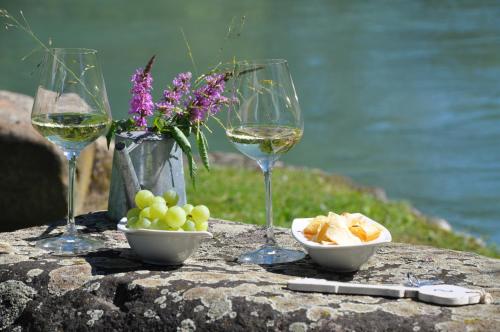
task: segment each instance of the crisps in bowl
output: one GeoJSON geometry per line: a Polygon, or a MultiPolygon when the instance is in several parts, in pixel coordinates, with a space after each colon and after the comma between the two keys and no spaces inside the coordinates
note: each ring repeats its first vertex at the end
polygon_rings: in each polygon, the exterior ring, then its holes
{"type": "Polygon", "coordinates": [[[295,218],[292,223],[292,235],[303,247],[314,262],[333,271],[340,272],[350,272],[358,270],[375,252],[377,248],[385,243],[391,242],[392,238],[390,232],[384,226],[369,218],[357,213],[344,213],[340,215],[331,213],[327,216],[321,216],[314,218],[295,218]]]}
{"type": "Polygon", "coordinates": [[[371,241],[377,239],[381,233],[381,229],[375,224],[371,222],[369,218],[359,213],[349,214],[351,213],[344,213],[340,215],[329,211],[328,217],[318,216],[311,221],[303,231],[304,235],[308,240],[323,244],[330,245],[334,244],[339,245],[349,245],[358,244],[371,241]]]}

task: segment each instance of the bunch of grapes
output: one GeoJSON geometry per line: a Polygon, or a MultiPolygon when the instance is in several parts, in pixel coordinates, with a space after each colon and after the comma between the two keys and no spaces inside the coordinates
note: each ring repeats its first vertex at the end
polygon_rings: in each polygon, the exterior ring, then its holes
{"type": "Polygon", "coordinates": [[[167,191],[161,196],[155,196],[150,190],[140,190],[135,197],[135,202],[137,207],[129,210],[127,214],[127,228],[134,228],[177,231],[207,231],[210,214],[209,209],[203,205],[194,206],[190,204],[186,204],[181,207],[176,205],[179,199],[179,197],[175,191],[171,190],[167,191]]]}

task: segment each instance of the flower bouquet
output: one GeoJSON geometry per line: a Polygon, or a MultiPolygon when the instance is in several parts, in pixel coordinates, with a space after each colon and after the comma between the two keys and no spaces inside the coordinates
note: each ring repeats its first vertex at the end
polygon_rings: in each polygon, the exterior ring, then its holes
{"type": "Polygon", "coordinates": [[[129,113],[133,116],[128,119],[114,121],[107,135],[108,143],[115,134],[124,132],[143,131],[150,132],[164,137],[173,138],[180,147],[187,158],[190,176],[194,184],[197,167],[193,155],[192,147],[188,139],[192,133],[196,142],[200,158],[205,168],[209,170],[210,166],[208,155],[208,144],[204,130],[211,132],[206,123],[209,118],[213,118],[222,125],[221,121],[216,117],[223,107],[229,105],[230,99],[224,96],[225,83],[232,76],[231,72],[222,73],[217,71],[217,67],[208,73],[200,76],[193,81],[191,72],[180,73],[172,80],[172,85],[164,89],[161,100],[154,102],[151,93],[153,86],[153,79],[151,71],[155,59],[154,55],[144,68],[137,69],[131,79],[132,85],[129,113]]]}

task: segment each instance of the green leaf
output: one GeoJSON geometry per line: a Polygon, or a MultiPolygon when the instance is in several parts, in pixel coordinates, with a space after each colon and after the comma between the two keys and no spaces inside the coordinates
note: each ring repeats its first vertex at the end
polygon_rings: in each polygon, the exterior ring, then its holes
{"type": "Polygon", "coordinates": [[[192,181],[193,187],[195,187],[195,180],[197,168],[196,164],[193,157],[192,152],[191,145],[189,141],[182,131],[178,127],[174,126],[172,128],[172,136],[179,145],[182,150],[185,154],[187,158],[189,170],[190,177],[192,181]]]}
{"type": "Polygon", "coordinates": [[[208,154],[208,143],[206,137],[202,131],[198,129],[197,134],[197,141],[198,151],[203,164],[207,170],[210,170],[210,164],[208,154]]]}
{"type": "Polygon", "coordinates": [[[135,123],[133,119],[124,119],[120,120],[113,120],[108,131],[106,135],[106,137],[108,149],[112,139],[113,139],[116,133],[133,131],[133,130],[137,129],[135,125],[135,123]]]}
{"type": "Polygon", "coordinates": [[[137,129],[137,128],[133,119],[129,118],[131,119],[124,119],[116,121],[116,132],[127,132],[132,131],[137,129]]]}
{"type": "Polygon", "coordinates": [[[110,145],[110,144],[116,132],[117,126],[117,121],[112,121],[109,129],[106,135],[107,145],[108,150],[110,145]]]}
{"type": "Polygon", "coordinates": [[[196,184],[195,180],[197,172],[197,166],[194,160],[192,153],[190,152],[187,156],[189,170],[190,178],[191,178],[193,187],[196,188],[196,184]]]}
{"type": "Polygon", "coordinates": [[[184,153],[188,154],[188,151],[191,152],[191,145],[189,141],[185,135],[182,130],[180,130],[177,126],[173,126],[172,129],[173,130],[172,134],[174,138],[180,146],[184,153]]]}
{"type": "Polygon", "coordinates": [[[157,132],[162,132],[162,131],[165,127],[166,126],[166,122],[161,115],[159,115],[155,117],[153,121],[153,129],[157,132]]]}

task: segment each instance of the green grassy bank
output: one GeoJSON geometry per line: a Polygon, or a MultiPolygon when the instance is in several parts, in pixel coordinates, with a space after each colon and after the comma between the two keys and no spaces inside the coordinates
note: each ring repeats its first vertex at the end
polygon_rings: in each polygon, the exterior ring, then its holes
{"type": "MultiPolygon", "coordinates": [[[[330,175],[315,170],[288,168],[276,168],[273,174],[273,197],[274,221],[277,226],[289,227],[294,217],[309,217],[327,213],[328,211],[341,212],[360,212],[385,225],[392,233],[393,241],[427,245],[465,251],[470,251],[493,257],[500,257],[500,251],[495,246],[483,247],[474,240],[452,232],[445,231],[428,222],[424,216],[417,215],[408,203],[392,201],[387,202],[378,198],[370,191],[357,187],[344,178],[330,175]]],[[[200,170],[197,180],[197,189],[188,188],[189,201],[195,204],[206,204],[211,210],[211,214],[215,217],[248,223],[265,224],[263,175],[255,169],[215,166],[210,173],[200,170]]]]}

